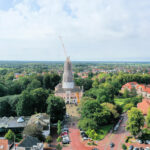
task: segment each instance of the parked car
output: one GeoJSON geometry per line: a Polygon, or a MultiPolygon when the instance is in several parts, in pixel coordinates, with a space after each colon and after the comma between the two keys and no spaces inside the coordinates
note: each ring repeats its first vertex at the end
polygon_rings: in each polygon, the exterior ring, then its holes
{"type": "Polygon", "coordinates": [[[139,139],[136,141],[141,144],[143,143],[143,141],[139,139]]]}
{"type": "Polygon", "coordinates": [[[66,132],[63,132],[62,131],[61,136],[68,135],[68,132],[64,131],[66,132]]]}
{"type": "Polygon", "coordinates": [[[100,150],[98,148],[94,148],[91,150],[100,150]]]}
{"type": "Polygon", "coordinates": [[[114,143],[110,143],[110,147],[112,148],[116,145],[114,143]]]}
{"type": "Polygon", "coordinates": [[[130,146],[129,146],[128,150],[133,150],[134,148],[134,146],[132,145],[130,146]]]}
{"type": "Polygon", "coordinates": [[[69,129],[68,128],[65,128],[61,129],[61,132],[65,132],[65,131],[69,132],[69,129]]]}
{"type": "Polygon", "coordinates": [[[69,140],[65,139],[63,139],[62,142],[64,144],[69,144],[71,142],[69,140]]]}
{"type": "Polygon", "coordinates": [[[132,150],[138,150],[140,149],[136,147],[132,150]]]}
{"type": "Polygon", "coordinates": [[[150,150],[149,146],[148,148],[147,146],[144,150],[150,150]]]}
{"type": "Polygon", "coordinates": [[[146,140],[146,142],[145,140],[146,144],[150,144],[150,140],[146,140]]]}
{"type": "Polygon", "coordinates": [[[142,147],[140,147],[139,150],[144,150],[144,148],[142,147]]]}

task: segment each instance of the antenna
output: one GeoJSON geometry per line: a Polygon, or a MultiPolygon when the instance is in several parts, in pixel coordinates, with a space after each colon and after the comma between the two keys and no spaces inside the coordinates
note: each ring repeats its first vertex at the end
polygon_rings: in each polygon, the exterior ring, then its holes
{"type": "Polygon", "coordinates": [[[63,47],[64,51],[64,53],[67,59],[67,54],[63,41],[61,36],[59,36],[59,38],[63,47]]]}

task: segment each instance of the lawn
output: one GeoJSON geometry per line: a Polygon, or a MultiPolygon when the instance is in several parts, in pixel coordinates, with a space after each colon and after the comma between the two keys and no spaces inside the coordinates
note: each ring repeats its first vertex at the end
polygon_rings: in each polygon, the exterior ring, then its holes
{"type": "Polygon", "coordinates": [[[101,140],[104,139],[104,138],[109,132],[112,128],[113,126],[113,124],[109,124],[111,125],[102,126],[100,130],[97,132],[99,136],[97,140],[101,140]]]}
{"type": "Polygon", "coordinates": [[[123,106],[126,101],[130,99],[131,98],[116,98],[114,99],[115,103],[116,104],[122,106],[123,106]]]}

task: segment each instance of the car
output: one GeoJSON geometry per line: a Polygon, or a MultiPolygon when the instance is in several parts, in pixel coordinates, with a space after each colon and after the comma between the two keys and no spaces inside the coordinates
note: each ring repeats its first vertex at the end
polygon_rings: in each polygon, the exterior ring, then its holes
{"type": "Polygon", "coordinates": [[[71,142],[69,140],[63,139],[62,142],[64,144],[69,144],[71,142]]]}
{"type": "Polygon", "coordinates": [[[68,125],[64,125],[63,128],[68,128],[68,125]]]}
{"type": "Polygon", "coordinates": [[[140,149],[136,147],[132,150],[138,150],[140,149]]]}
{"type": "Polygon", "coordinates": [[[148,140],[144,141],[148,144],[150,144],[150,140],[148,140]]]}
{"type": "Polygon", "coordinates": [[[114,143],[110,143],[110,147],[112,148],[116,145],[114,143]]]}
{"type": "Polygon", "coordinates": [[[80,133],[81,135],[85,133],[85,131],[80,131],[80,133]]]}
{"type": "Polygon", "coordinates": [[[130,146],[129,146],[128,150],[133,150],[134,148],[134,146],[132,145],[130,146]]]}
{"type": "Polygon", "coordinates": [[[62,140],[62,141],[66,141],[70,142],[70,140],[68,136],[64,136],[62,140]]]}
{"type": "Polygon", "coordinates": [[[100,150],[98,148],[94,148],[91,150],[100,150]]]}
{"type": "Polygon", "coordinates": [[[147,146],[144,150],[150,150],[149,146],[148,148],[147,146]]]}
{"type": "Polygon", "coordinates": [[[69,132],[69,129],[68,128],[65,128],[61,129],[61,132],[65,132],[65,131],[69,132]]]}
{"type": "Polygon", "coordinates": [[[86,135],[85,133],[81,135],[83,139],[85,136],[87,138],[88,137],[87,134],[86,135]]]}
{"type": "Polygon", "coordinates": [[[144,148],[142,147],[140,147],[139,150],[144,150],[144,148]]]}
{"type": "Polygon", "coordinates": [[[142,145],[143,141],[139,139],[137,141],[140,145],[141,143],[142,145]]]}
{"type": "Polygon", "coordinates": [[[90,138],[86,136],[85,137],[84,135],[83,140],[89,140],[90,138]]]}
{"type": "Polygon", "coordinates": [[[68,132],[65,131],[61,133],[61,136],[66,135],[68,135],[68,132]]]}

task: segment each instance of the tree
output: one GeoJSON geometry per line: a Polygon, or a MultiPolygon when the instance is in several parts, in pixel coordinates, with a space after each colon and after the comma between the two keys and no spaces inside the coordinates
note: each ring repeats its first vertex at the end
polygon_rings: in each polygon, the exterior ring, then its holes
{"type": "Polygon", "coordinates": [[[149,107],[148,113],[146,119],[147,126],[150,128],[150,109],[149,107]]]}
{"type": "Polygon", "coordinates": [[[29,84],[28,84],[27,88],[28,90],[32,90],[38,88],[42,87],[41,86],[41,82],[36,79],[33,79],[31,83],[29,84]]]}
{"type": "Polygon", "coordinates": [[[29,116],[33,114],[35,110],[34,109],[34,102],[33,97],[30,93],[30,92],[25,90],[21,95],[19,98],[19,100],[16,107],[16,111],[18,116],[29,116]]]}
{"type": "Polygon", "coordinates": [[[27,125],[24,129],[23,134],[23,136],[30,136],[38,138],[40,141],[45,141],[45,139],[43,135],[42,134],[41,128],[40,130],[36,125],[32,124],[31,125],[27,125]]]}
{"type": "Polygon", "coordinates": [[[3,96],[7,95],[7,90],[8,90],[6,86],[0,83],[0,97],[3,96]]]}
{"type": "Polygon", "coordinates": [[[0,104],[0,117],[6,116],[10,116],[11,114],[11,107],[9,103],[7,102],[7,98],[5,101],[1,101],[0,104]]]}
{"type": "Polygon", "coordinates": [[[62,146],[59,144],[56,146],[56,150],[62,150],[62,146]]]}
{"type": "Polygon", "coordinates": [[[124,111],[127,112],[129,110],[133,107],[134,107],[134,104],[133,103],[129,103],[124,106],[124,111]]]}
{"type": "Polygon", "coordinates": [[[51,136],[47,136],[45,142],[50,143],[52,142],[52,137],[51,136]]]}
{"type": "Polygon", "coordinates": [[[134,107],[132,107],[131,110],[130,110],[127,112],[128,116],[127,126],[126,129],[135,137],[140,133],[142,128],[144,125],[144,117],[141,111],[134,107]]]}
{"type": "Polygon", "coordinates": [[[95,131],[95,130],[88,129],[86,133],[88,136],[89,137],[94,140],[97,140],[98,139],[98,135],[95,131]]]}
{"type": "Polygon", "coordinates": [[[130,97],[130,93],[128,89],[126,87],[123,93],[123,97],[125,98],[129,98],[130,97]]]}
{"type": "Polygon", "coordinates": [[[51,122],[56,123],[57,123],[58,120],[61,120],[62,121],[64,117],[64,116],[66,113],[66,108],[64,100],[60,97],[57,97],[53,95],[50,95],[47,100],[48,107],[47,108],[47,112],[50,116],[51,122]]]}
{"type": "Polygon", "coordinates": [[[60,120],[58,120],[57,127],[57,134],[60,135],[61,133],[61,124],[60,120]]]}
{"type": "Polygon", "coordinates": [[[46,108],[47,108],[47,104],[46,101],[48,97],[48,91],[42,88],[36,88],[38,89],[31,90],[30,93],[32,96],[34,101],[34,105],[33,103],[36,112],[39,113],[45,112],[46,108]]]}
{"type": "Polygon", "coordinates": [[[111,118],[116,119],[119,117],[119,113],[117,112],[117,108],[114,104],[108,103],[105,103],[101,104],[102,106],[107,108],[107,109],[111,114],[111,118]]]}
{"type": "Polygon", "coordinates": [[[122,144],[122,148],[123,150],[127,150],[127,146],[124,144],[122,144]]]}
{"type": "Polygon", "coordinates": [[[14,141],[15,137],[15,133],[11,130],[9,129],[7,133],[6,133],[4,137],[9,140],[14,141]]]}

